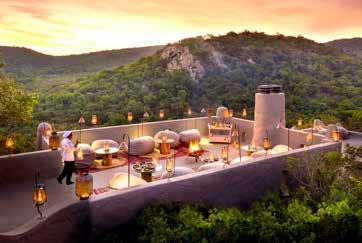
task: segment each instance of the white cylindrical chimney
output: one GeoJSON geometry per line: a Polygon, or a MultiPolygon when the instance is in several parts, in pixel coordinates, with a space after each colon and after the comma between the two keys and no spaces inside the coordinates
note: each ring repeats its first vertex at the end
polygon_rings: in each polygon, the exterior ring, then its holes
{"type": "Polygon", "coordinates": [[[263,146],[263,139],[267,137],[267,132],[270,139],[271,137],[271,142],[273,145],[273,137],[277,126],[280,120],[285,127],[285,98],[281,85],[259,85],[255,97],[254,125],[253,134],[252,145],[263,146]]]}

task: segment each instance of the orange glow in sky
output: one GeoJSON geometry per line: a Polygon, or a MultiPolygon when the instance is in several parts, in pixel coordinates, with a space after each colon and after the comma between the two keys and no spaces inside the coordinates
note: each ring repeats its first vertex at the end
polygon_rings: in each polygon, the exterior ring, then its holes
{"type": "Polygon", "coordinates": [[[204,0],[81,0],[0,0],[0,45],[17,46],[24,46],[45,53],[56,55],[74,54],[109,49],[113,49],[170,43],[186,37],[209,34],[224,34],[230,31],[240,32],[244,30],[261,31],[271,34],[278,32],[287,35],[301,35],[319,42],[323,42],[339,38],[362,37],[362,0],[308,0],[304,1],[278,0],[226,0],[222,1],[204,0]]]}

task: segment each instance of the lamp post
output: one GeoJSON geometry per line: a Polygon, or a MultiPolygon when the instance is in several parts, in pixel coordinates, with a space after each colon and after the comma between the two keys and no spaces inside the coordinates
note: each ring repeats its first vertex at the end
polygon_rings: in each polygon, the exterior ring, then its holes
{"type": "Polygon", "coordinates": [[[82,114],[81,115],[78,121],[80,128],[80,137],[79,141],[81,144],[81,136],[82,124],[86,123],[85,122],[85,120],[82,114]]]}
{"type": "Polygon", "coordinates": [[[123,141],[124,143],[126,138],[127,140],[127,145],[128,149],[127,154],[128,172],[128,187],[130,187],[130,158],[129,160],[130,156],[129,155],[131,147],[129,146],[131,146],[130,143],[130,139],[129,135],[125,133],[126,134],[123,134],[122,142],[123,141]]]}

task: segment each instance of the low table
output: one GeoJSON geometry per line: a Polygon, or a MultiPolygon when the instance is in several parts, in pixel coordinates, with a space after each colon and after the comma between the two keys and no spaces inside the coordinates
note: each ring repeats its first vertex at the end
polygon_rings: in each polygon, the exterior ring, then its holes
{"type": "Polygon", "coordinates": [[[96,154],[102,155],[104,156],[102,164],[106,166],[112,166],[112,154],[117,153],[119,150],[119,148],[114,147],[110,147],[108,148],[100,148],[96,150],[95,151],[96,154]]]}

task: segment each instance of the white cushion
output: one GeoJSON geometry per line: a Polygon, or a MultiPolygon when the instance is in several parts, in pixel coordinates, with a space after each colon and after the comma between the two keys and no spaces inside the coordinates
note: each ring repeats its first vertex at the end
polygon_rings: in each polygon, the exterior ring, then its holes
{"type": "Polygon", "coordinates": [[[200,142],[201,138],[200,132],[196,129],[192,129],[190,130],[182,131],[180,134],[180,142],[187,145],[191,142],[189,141],[196,141],[200,142]]]}
{"type": "Polygon", "coordinates": [[[91,148],[95,151],[100,148],[104,148],[104,146],[114,147],[119,148],[119,144],[115,141],[110,139],[102,139],[100,140],[96,140],[92,143],[91,148]]]}
{"type": "MultiPolygon", "coordinates": [[[[274,146],[272,150],[273,151],[277,153],[289,152],[288,151],[288,147],[289,146],[280,144],[275,146],[274,146]]],[[[293,149],[289,147],[289,151],[293,149]]]]}
{"type": "Polygon", "coordinates": [[[126,151],[128,151],[130,155],[136,155],[134,156],[145,155],[151,153],[154,151],[154,140],[152,137],[148,136],[144,136],[131,140],[130,143],[130,148],[126,151]]]}
{"type": "Polygon", "coordinates": [[[159,147],[159,143],[157,143],[157,140],[162,138],[162,136],[166,136],[169,139],[173,139],[174,141],[174,142],[170,144],[173,148],[178,146],[179,145],[180,135],[177,133],[173,131],[167,130],[163,130],[165,131],[159,131],[154,137],[156,143],[156,147],[159,147]]]}
{"type": "Polygon", "coordinates": [[[271,155],[278,153],[273,151],[273,150],[264,151],[266,150],[259,150],[261,151],[254,152],[251,156],[252,158],[256,158],[263,157],[271,155]]]}
{"type": "MultiPolygon", "coordinates": [[[[128,174],[123,172],[119,172],[119,173],[114,174],[110,180],[109,181],[109,185],[111,188],[118,189],[127,188],[128,186],[128,174]]],[[[130,186],[135,186],[144,184],[148,183],[146,181],[138,177],[131,175],[130,176],[130,186]]]]}
{"type": "Polygon", "coordinates": [[[175,173],[171,172],[168,172],[166,171],[162,174],[161,179],[166,179],[179,176],[185,175],[189,174],[194,173],[194,169],[193,171],[191,168],[185,167],[175,167],[175,173]]]}
{"type": "Polygon", "coordinates": [[[211,169],[219,168],[223,168],[225,164],[221,162],[213,162],[215,163],[211,163],[205,164],[199,167],[197,171],[203,171],[211,169]]]}

